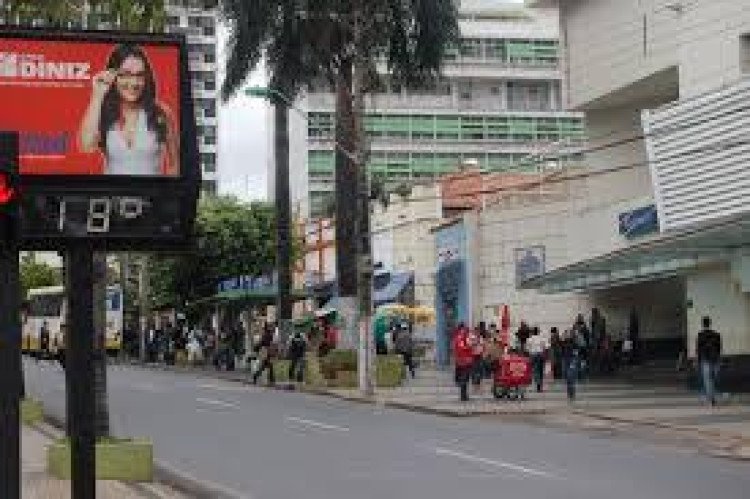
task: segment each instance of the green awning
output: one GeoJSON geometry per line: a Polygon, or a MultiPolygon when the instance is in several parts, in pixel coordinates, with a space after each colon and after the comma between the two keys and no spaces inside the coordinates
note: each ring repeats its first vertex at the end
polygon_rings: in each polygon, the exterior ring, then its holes
{"type": "MultiPolygon", "coordinates": [[[[267,286],[267,287],[250,290],[230,290],[221,292],[209,297],[194,302],[194,305],[216,304],[219,305],[234,305],[251,304],[256,305],[271,304],[275,303],[277,296],[277,290],[276,286],[267,286]]],[[[291,294],[293,301],[308,299],[308,294],[302,290],[293,290],[291,294]]]]}
{"type": "Polygon", "coordinates": [[[518,289],[536,289],[544,293],[553,293],[604,289],[675,276],[701,265],[713,263],[730,262],[736,250],[750,249],[750,213],[706,222],[689,229],[657,235],[642,242],[593,258],[555,269],[523,281],[518,289]]]}

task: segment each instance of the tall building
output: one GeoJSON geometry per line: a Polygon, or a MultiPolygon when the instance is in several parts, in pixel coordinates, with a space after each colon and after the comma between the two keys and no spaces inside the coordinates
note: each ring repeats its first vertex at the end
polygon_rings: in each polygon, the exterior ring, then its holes
{"type": "Polygon", "coordinates": [[[218,178],[217,173],[217,157],[218,103],[219,95],[217,51],[217,25],[218,21],[217,0],[166,0],[166,31],[172,33],[185,33],[188,45],[189,67],[191,78],[203,183],[202,189],[205,194],[216,194],[218,178]]]}
{"type": "MultiPolygon", "coordinates": [[[[217,0],[165,0],[165,31],[171,33],[186,33],[189,53],[189,67],[191,77],[203,182],[202,191],[207,194],[215,194],[217,190],[217,139],[218,117],[217,50],[217,25],[218,19],[217,0]]],[[[78,16],[72,18],[68,24],[69,28],[100,29],[117,29],[119,24],[117,18],[111,14],[107,4],[100,4],[94,8],[85,3],[78,16]]],[[[22,19],[5,19],[5,2],[0,0],[0,24],[22,24],[40,27],[45,25],[45,20],[40,18],[22,19]]]]}
{"type": "MultiPolygon", "coordinates": [[[[554,6],[529,8],[496,0],[462,0],[460,8],[460,41],[447,52],[442,81],[432,88],[413,92],[394,84],[383,74],[384,86],[379,92],[366,98],[367,113],[365,124],[371,148],[369,172],[389,185],[430,183],[442,174],[454,171],[467,159],[476,160],[483,171],[505,172],[538,171],[539,157],[551,150],[564,161],[578,161],[576,151],[584,138],[584,125],[581,113],[563,111],[562,107],[558,9],[554,6]]],[[[293,205],[300,207],[303,214],[315,217],[325,213],[334,191],[334,156],[333,149],[335,100],[328,88],[312,88],[299,101],[297,107],[306,114],[294,112],[290,115],[290,162],[293,205]]],[[[273,192],[273,171],[269,168],[270,196],[273,192]]]]}

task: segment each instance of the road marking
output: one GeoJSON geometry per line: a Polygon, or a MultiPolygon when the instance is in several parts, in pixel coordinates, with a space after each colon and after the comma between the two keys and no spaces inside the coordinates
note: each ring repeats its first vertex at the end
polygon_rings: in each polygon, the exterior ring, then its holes
{"type": "Polygon", "coordinates": [[[295,417],[285,417],[286,421],[302,424],[319,428],[323,429],[339,431],[344,432],[348,432],[351,430],[345,427],[323,423],[311,420],[295,417]]]}
{"type": "Polygon", "coordinates": [[[518,472],[524,474],[548,478],[558,478],[550,473],[511,463],[489,459],[478,456],[440,447],[436,447],[432,450],[438,455],[449,456],[466,461],[518,472]]]}
{"type": "Polygon", "coordinates": [[[204,404],[217,406],[229,408],[239,408],[239,405],[237,404],[227,402],[218,400],[202,398],[196,398],[196,402],[202,403],[204,404]]]}

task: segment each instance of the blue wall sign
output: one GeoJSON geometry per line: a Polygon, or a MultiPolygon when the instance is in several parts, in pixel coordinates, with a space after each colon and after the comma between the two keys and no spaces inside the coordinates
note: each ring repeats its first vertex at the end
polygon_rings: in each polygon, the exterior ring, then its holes
{"type": "Polygon", "coordinates": [[[235,277],[221,281],[217,286],[217,290],[219,293],[238,290],[249,291],[261,289],[269,287],[276,283],[276,274],[270,276],[266,275],[262,276],[241,276],[235,277]]]}
{"type": "Polygon", "coordinates": [[[655,205],[651,205],[618,214],[619,233],[627,238],[633,238],[657,232],[659,228],[657,210],[655,205]]]}

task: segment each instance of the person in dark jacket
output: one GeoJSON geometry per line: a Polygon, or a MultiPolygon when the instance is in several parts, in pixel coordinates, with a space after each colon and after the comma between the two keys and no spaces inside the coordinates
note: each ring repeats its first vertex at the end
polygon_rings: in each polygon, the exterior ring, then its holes
{"type": "Polygon", "coordinates": [[[307,343],[301,331],[297,330],[289,341],[289,358],[290,362],[288,375],[289,381],[297,381],[298,383],[302,383],[304,375],[304,359],[307,343]]]}
{"type": "Polygon", "coordinates": [[[275,380],[273,364],[274,345],[273,344],[274,328],[267,324],[264,329],[264,332],[259,343],[256,347],[260,361],[259,369],[253,374],[253,384],[257,384],[259,378],[262,374],[264,370],[268,369],[268,381],[269,385],[275,385],[275,380]]]}
{"type": "Polygon", "coordinates": [[[718,376],[720,360],[722,352],[722,343],[720,334],[711,328],[711,318],[705,315],[702,320],[703,329],[698,334],[696,341],[696,353],[702,380],[703,395],[712,405],[716,405],[716,381],[718,376]]]}
{"type": "Polygon", "coordinates": [[[569,400],[572,401],[576,398],[576,384],[578,376],[579,360],[579,342],[577,338],[578,333],[576,329],[572,329],[566,331],[562,338],[560,345],[561,347],[561,352],[563,373],[566,381],[567,395],[569,400]]]}
{"type": "Polygon", "coordinates": [[[396,333],[394,341],[396,352],[402,356],[403,360],[404,366],[408,368],[412,378],[415,378],[415,367],[413,358],[414,344],[412,334],[409,330],[408,325],[402,323],[396,333]]]}

